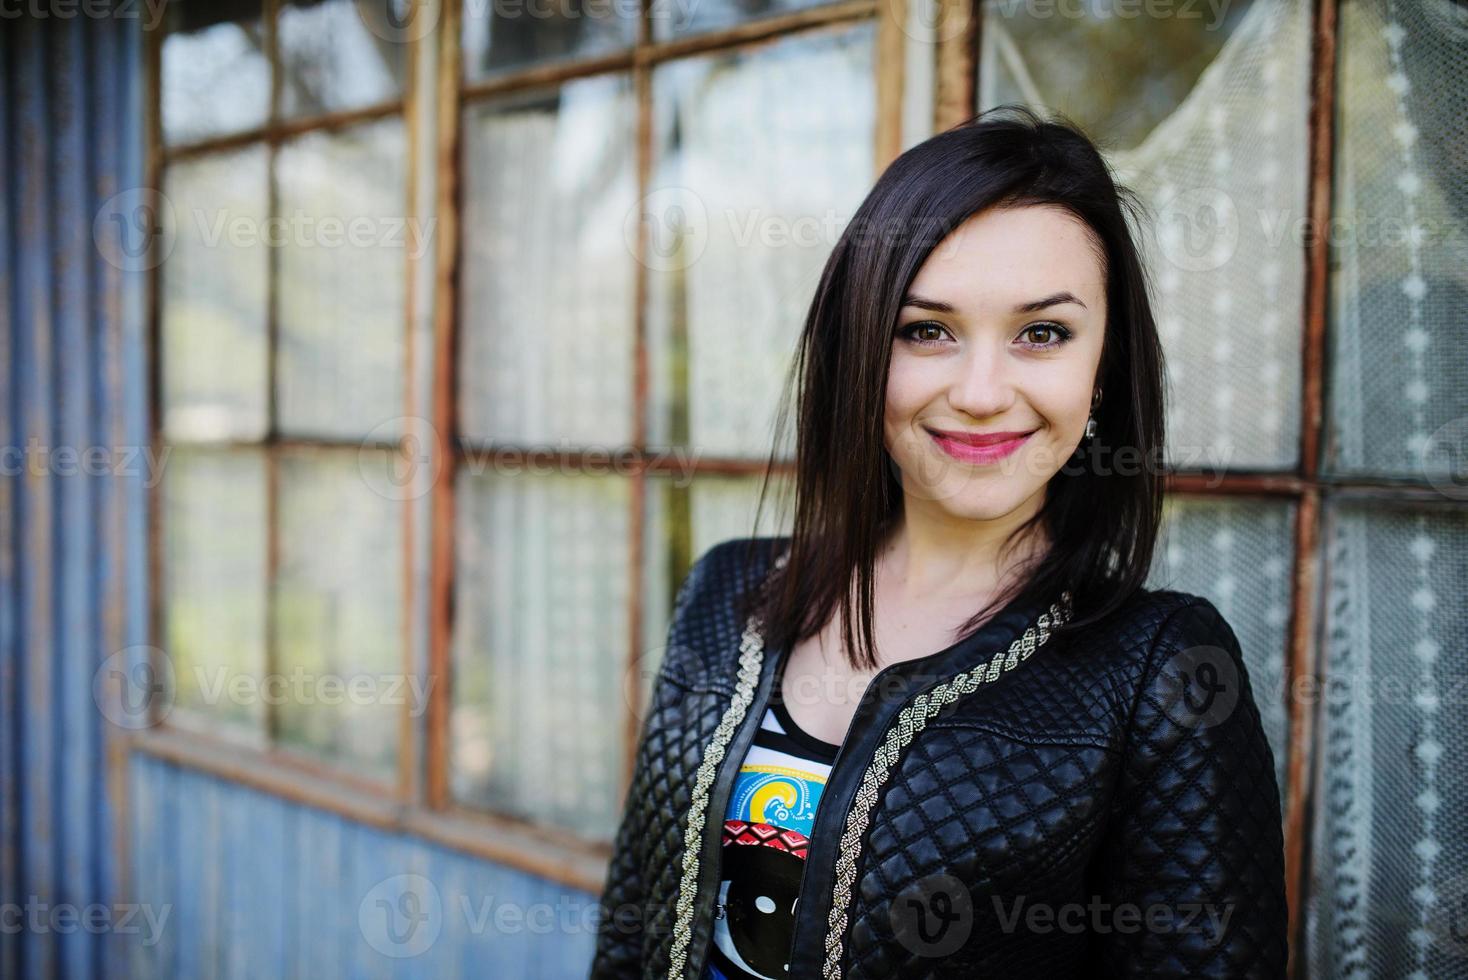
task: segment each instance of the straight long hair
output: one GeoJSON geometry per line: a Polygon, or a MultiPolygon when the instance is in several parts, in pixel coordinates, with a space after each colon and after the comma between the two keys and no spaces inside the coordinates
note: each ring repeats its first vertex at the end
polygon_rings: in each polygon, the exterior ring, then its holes
{"type": "MultiPolygon", "coordinates": [[[[1088,225],[1103,260],[1108,312],[1097,380],[1103,392],[1088,453],[1125,451],[1141,465],[1091,465],[1074,457],[1049,481],[1041,509],[1005,539],[1000,563],[1039,526],[1048,531],[1049,548],[1015,565],[1005,587],[955,631],[955,641],[970,634],[1013,599],[1051,604],[1067,589],[1071,594],[1071,620],[1053,632],[1055,641],[1101,622],[1121,607],[1148,577],[1162,516],[1164,421],[1163,355],[1148,295],[1147,277],[1126,219],[1144,212],[1132,191],[1118,186],[1097,147],[1077,126],[1060,117],[1044,119],[1022,105],[993,108],[904,152],[884,171],[844,230],[823,269],[778,406],[774,442],[757,504],[755,527],[770,492],[793,401],[797,418],[793,521],[788,560],[782,573],[763,577],[737,599],[742,616],[757,615],[771,648],[786,648],[819,632],[839,607],[846,658],[854,670],[877,669],[873,616],[876,557],[904,504],[899,470],[885,448],[883,426],[889,365],[902,297],[931,252],[964,221],[990,208],[1038,205],[1062,208],[1088,225]]],[[[750,538],[748,557],[761,539],[750,538]]]]}

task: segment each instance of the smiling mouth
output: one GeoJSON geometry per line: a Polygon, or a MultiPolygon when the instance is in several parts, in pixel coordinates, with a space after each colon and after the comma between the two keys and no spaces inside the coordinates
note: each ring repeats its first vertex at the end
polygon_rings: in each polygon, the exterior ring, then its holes
{"type": "Polygon", "coordinates": [[[981,445],[931,430],[925,430],[938,447],[949,456],[960,461],[973,464],[983,464],[995,462],[1012,454],[1027,442],[1034,432],[1023,433],[1004,440],[981,445]]]}

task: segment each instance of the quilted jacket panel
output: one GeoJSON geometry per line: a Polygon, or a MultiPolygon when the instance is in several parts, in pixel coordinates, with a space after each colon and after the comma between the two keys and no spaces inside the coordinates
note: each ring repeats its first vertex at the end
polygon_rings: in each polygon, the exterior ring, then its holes
{"type": "MultiPolygon", "coordinates": [[[[1182,592],[1141,590],[1113,621],[1067,643],[1046,644],[1019,666],[934,714],[906,746],[885,780],[861,838],[843,928],[831,927],[841,837],[858,785],[904,703],[1008,646],[1044,610],[1011,606],[975,634],[973,645],[948,656],[887,669],[903,684],[872,685],[832,771],[813,829],[791,956],[792,978],[831,976],[826,950],[837,940],[839,975],[847,977],[967,977],[1041,971],[1052,977],[1283,977],[1287,937],[1280,803],[1269,750],[1236,636],[1211,602],[1182,592]]],[[[746,567],[742,540],[723,543],[702,556],[681,587],[602,896],[604,918],[591,971],[592,977],[668,977],[675,948],[685,977],[700,977],[710,939],[718,872],[717,830],[742,749],[777,686],[780,651],[766,650],[750,704],[734,720],[742,629],[732,605],[735,592],[768,569],[789,539],[767,538],[759,561],[746,567]],[[722,720],[733,725],[704,813],[690,821],[695,775],[722,720]],[[684,900],[685,940],[674,943],[680,893],[684,900]],[[705,830],[699,848],[687,848],[693,823],[705,830]]]]}

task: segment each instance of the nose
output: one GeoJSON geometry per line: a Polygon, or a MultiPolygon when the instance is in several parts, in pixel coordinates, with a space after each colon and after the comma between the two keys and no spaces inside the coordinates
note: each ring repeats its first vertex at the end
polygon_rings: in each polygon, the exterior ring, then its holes
{"type": "Polygon", "coordinates": [[[953,409],[979,419],[1000,415],[1012,406],[1017,395],[1008,352],[1002,344],[973,344],[955,363],[955,373],[949,391],[949,402],[953,409]]]}

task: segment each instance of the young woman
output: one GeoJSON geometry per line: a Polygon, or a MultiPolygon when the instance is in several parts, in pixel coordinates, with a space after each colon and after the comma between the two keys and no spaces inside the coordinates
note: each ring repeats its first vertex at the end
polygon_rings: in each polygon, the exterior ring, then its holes
{"type": "Polygon", "coordinates": [[[1143,271],[1125,217],[1132,198],[1117,188],[1096,148],[1075,128],[1006,106],[907,150],[881,176],[829,257],[803,332],[791,380],[800,382],[793,534],[728,541],[702,555],[681,587],[606,882],[592,977],[746,978],[1045,977],[1283,977],[1288,949],[1280,804],[1270,752],[1234,631],[1206,598],[1144,587],[1161,516],[1164,367],[1143,271]]]}

